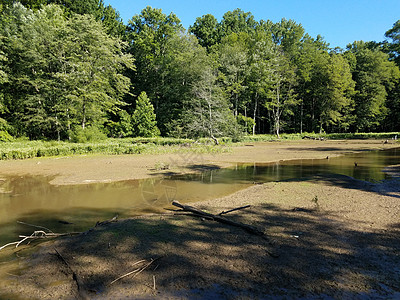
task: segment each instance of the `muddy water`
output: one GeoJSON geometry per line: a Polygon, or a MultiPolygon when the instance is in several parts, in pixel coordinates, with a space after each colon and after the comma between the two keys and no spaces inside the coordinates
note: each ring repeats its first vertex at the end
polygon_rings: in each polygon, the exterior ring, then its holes
{"type": "Polygon", "coordinates": [[[109,219],[118,214],[122,217],[138,215],[148,212],[160,212],[175,199],[184,202],[190,202],[217,198],[237,191],[257,182],[277,181],[307,177],[323,174],[341,174],[368,181],[380,181],[388,177],[382,170],[385,166],[400,164],[400,150],[395,148],[390,150],[367,152],[339,157],[316,160],[301,160],[287,161],[270,164],[237,165],[233,168],[208,171],[201,174],[141,180],[135,180],[106,183],[96,183],[80,185],[54,186],[49,183],[53,178],[33,176],[15,177],[0,177],[0,246],[12,241],[18,240],[18,234],[29,234],[36,229],[23,224],[16,223],[18,221],[43,226],[57,232],[66,232],[81,231],[91,227],[98,221],[109,219]]]}

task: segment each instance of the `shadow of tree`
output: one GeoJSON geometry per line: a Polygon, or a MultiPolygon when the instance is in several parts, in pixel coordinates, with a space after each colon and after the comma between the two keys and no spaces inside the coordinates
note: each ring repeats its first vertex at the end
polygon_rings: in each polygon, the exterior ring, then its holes
{"type": "Polygon", "coordinates": [[[326,212],[286,209],[270,204],[263,204],[244,211],[232,213],[229,217],[236,221],[254,225],[265,230],[267,238],[250,235],[241,229],[185,215],[162,215],[137,218],[97,227],[86,234],[61,240],[45,247],[31,261],[28,272],[20,276],[18,281],[11,281],[9,287],[24,297],[28,290],[33,299],[36,294],[44,300],[61,294],[63,298],[78,297],[77,288],[70,271],[55,254],[54,247],[60,252],[82,282],[90,298],[133,298],[150,299],[154,298],[203,299],[255,299],[320,298],[395,298],[400,296],[400,224],[394,224],[387,229],[366,232],[352,229],[326,212]],[[144,259],[148,260],[160,257],[159,261],[137,276],[128,276],[110,285],[113,280],[135,269],[135,262],[144,259]],[[280,255],[276,257],[269,255],[272,251],[280,255]]]}

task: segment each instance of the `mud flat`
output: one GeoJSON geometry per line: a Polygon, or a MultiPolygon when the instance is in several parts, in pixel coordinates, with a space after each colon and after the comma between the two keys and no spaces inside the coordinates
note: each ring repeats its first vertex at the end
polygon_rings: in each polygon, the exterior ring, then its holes
{"type": "MultiPolygon", "coordinates": [[[[159,299],[260,299],[273,297],[280,299],[321,297],[339,299],[400,298],[400,191],[399,166],[391,166],[386,169],[393,175],[392,179],[379,183],[369,183],[338,175],[314,177],[308,180],[298,180],[257,184],[228,196],[191,205],[214,214],[248,204],[252,207],[224,215],[235,221],[255,226],[264,231],[264,236],[251,235],[241,229],[209,220],[181,214],[148,215],[99,226],[84,234],[37,245],[34,254],[26,254],[33,246],[19,252],[17,256],[27,256],[18,260],[19,267],[9,267],[6,279],[0,282],[0,296],[12,298],[63,299],[85,298],[104,299],[120,298],[159,299]],[[112,283],[116,279],[131,272],[131,274],[112,283]]],[[[206,156],[202,160],[204,165],[224,165],[233,162],[262,162],[294,158],[318,158],[356,151],[380,149],[386,146],[377,141],[325,142],[315,141],[298,141],[294,142],[257,144],[234,148],[232,153],[206,156]]],[[[111,161],[113,165],[133,157],[88,157],[89,164],[111,161]]],[[[65,181],[72,180],[70,176],[63,170],[58,173],[65,181]]],[[[144,167],[145,176],[150,172],[144,167]]]]}

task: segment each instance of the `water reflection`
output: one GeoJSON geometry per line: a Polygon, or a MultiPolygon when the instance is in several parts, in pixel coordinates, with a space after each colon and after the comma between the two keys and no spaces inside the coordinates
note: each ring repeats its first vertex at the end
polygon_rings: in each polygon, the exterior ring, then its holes
{"type": "Polygon", "coordinates": [[[137,215],[147,212],[159,212],[174,199],[184,202],[190,202],[217,198],[237,191],[255,183],[262,182],[277,181],[314,176],[329,173],[346,175],[359,179],[369,181],[379,181],[388,177],[382,172],[383,168],[389,165],[400,164],[400,152],[398,148],[389,150],[369,152],[319,160],[297,160],[266,164],[242,165],[238,164],[233,168],[207,171],[200,174],[141,180],[134,180],[106,183],[97,183],[80,185],[55,186],[48,183],[54,178],[33,176],[15,177],[5,177],[0,179],[0,245],[12,241],[22,233],[30,233],[35,229],[16,224],[17,220],[46,227],[58,232],[82,231],[92,226],[98,221],[109,219],[118,214],[122,217],[137,215]]]}
{"type": "Polygon", "coordinates": [[[349,176],[356,179],[372,182],[382,181],[390,176],[382,171],[386,166],[400,164],[400,149],[391,149],[382,151],[375,151],[364,153],[352,154],[344,156],[322,159],[310,159],[283,161],[267,164],[255,164],[251,165],[241,164],[237,164],[234,168],[209,171],[201,174],[195,174],[176,176],[175,180],[192,181],[201,181],[205,183],[252,183],[278,181],[300,178],[313,177],[311,176],[326,174],[337,174],[349,176]]]}

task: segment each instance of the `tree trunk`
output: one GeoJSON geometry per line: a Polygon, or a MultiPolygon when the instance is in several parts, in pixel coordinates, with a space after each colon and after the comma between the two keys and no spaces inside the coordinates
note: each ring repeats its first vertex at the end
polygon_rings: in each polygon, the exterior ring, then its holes
{"type": "Polygon", "coordinates": [[[84,103],[82,109],[82,128],[84,131],[86,124],[86,103],[84,103]]]}
{"type": "Polygon", "coordinates": [[[254,122],[253,127],[253,133],[252,131],[253,136],[255,135],[256,123],[256,118],[257,106],[258,102],[257,104],[258,98],[257,100],[258,96],[256,92],[255,99],[254,111],[253,118],[254,122]]]}
{"type": "Polygon", "coordinates": [[[300,132],[302,135],[303,131],[303,101],[301,104],[300,122],[300,132]]]}

